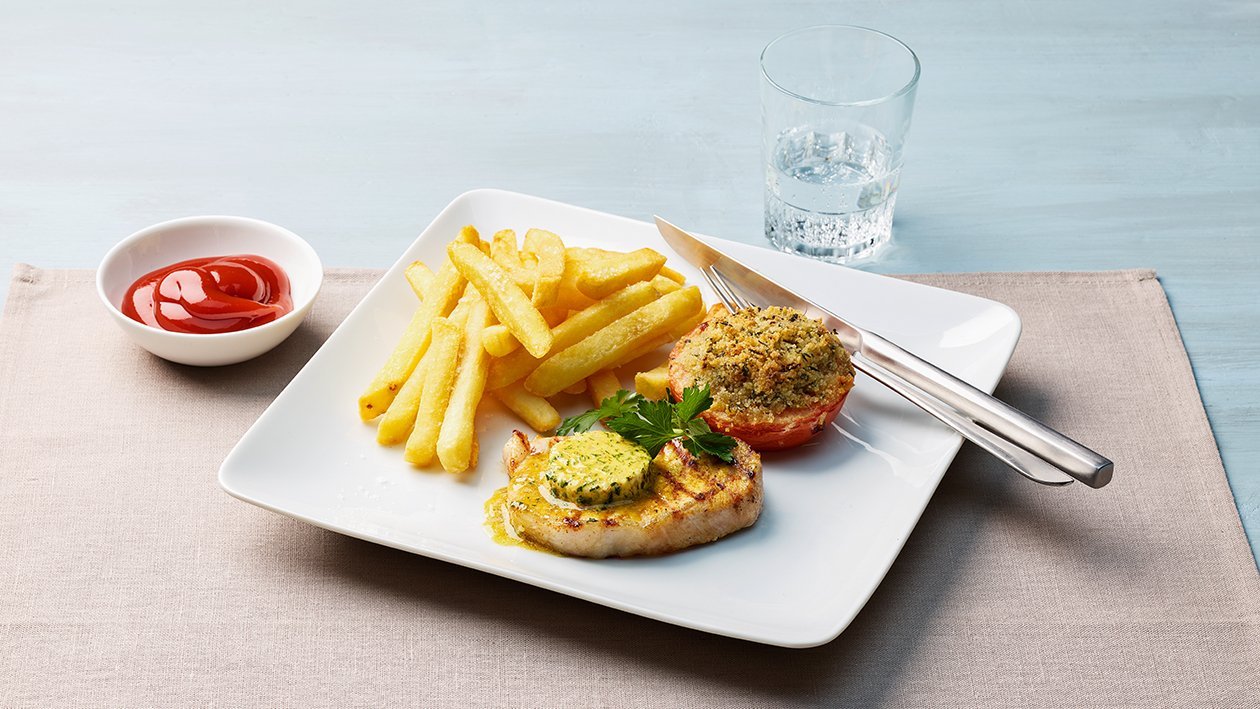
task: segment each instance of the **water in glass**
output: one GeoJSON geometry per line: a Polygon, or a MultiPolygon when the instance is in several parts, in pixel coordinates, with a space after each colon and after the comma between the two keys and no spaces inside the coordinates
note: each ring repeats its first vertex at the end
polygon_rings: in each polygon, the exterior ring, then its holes
{"type": "Polygon", "coordinates": [[[766,168],[765,229],[770,241],[782,250],[829,260],[850,261],[867,255],[889,240],[901,164],[882,134],[865,126],[834,132],[823,132],[809,126],[798,126],[780,132],[766,168]]]}

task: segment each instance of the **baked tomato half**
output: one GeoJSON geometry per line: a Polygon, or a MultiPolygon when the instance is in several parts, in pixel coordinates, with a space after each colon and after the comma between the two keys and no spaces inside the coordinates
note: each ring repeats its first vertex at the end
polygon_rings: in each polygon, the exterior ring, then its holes
{"type": "MultiPolygon", "coordinates": [[[[706,411],[700,415],[714,430],[742,440],[755,450],[765,452],[795,447],[803,444],[815,435],[821,432],[835,420],[847,396],[847,389],[828,404],[784,410],[767,418],[760,417],[750,418],[737,413],[706,411]]],[[[680,399],[684,387],[671,378],[670,390],[676,400],[680,399]]]]}
{"type": "Polygon", "coordinates": [[[708,384],[714,403],[702,416],[712,429],[743,440],[759,452],[800,446],[835,420],[854,382],[854,370],[848,354],[835,335],[819,322],[789,308],[773,307],[762,309],[745,309],[733,313],[715,309],[710,316],[676,344],[669,358],[669,388],[676,400],[688,386],[708,384]]]}

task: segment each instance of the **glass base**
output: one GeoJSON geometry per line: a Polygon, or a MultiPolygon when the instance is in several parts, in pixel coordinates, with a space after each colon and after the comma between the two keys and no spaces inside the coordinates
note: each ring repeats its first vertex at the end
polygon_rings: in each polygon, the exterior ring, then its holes
{"type": "Polygon", "coordinates": [[[883,203],[869,209],[845,213],[819,213],[800,209],[768,195],[765,214],[765,231],[767,239],[778,250],[832,263],[849,264],[873,259],[891,239],[891,229],[895,195],[883,203]]]}
{"type": "Polygon", "coordinates": [[[859,266],[876,261],[882,253],[885,247],[891,240],[890,235],[881,240],[841,249],[833,247],[818,247],[801,242],[787,243],[770,239],[770,244],[780,251],[830,263],[852,266],[859,266]]]}

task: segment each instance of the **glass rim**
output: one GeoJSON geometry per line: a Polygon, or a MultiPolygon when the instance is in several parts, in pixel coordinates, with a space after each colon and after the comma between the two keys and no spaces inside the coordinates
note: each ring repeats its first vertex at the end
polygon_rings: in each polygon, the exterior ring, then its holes
{"type": "Polygon", "coordinates": [[[763,49],[759,58],[759,63],[762,77],[779,92],[799,100],[816,105],[840,107],[861,107],[877,105],[901,97],[915,88],[920,77],[921,65],[918,56],[909,46],[899,39],[887,33],[864,26],[836,24],[819,24],[801,28],[784,33],[769,42],[763,49]],[[834,29],[857,30],[881,36],[894,42],[906,51],[914,63],[914,73],[908,82],[895,92],[876,98],[857,101],[830,101],[802,95],[786,88],[771,77],[766,69],[766,54],[780,41],[799,34],[820,29],[834,29]]]}

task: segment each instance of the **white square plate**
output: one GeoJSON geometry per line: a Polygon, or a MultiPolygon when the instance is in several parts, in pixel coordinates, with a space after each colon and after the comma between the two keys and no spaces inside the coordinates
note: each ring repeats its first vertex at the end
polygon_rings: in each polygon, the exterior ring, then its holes
{"type": "MultiPolygon", "coordinates": [[[[483,502],[507,481],[497,453],[513,428],[525,426],[488,398],[476,419],[482,462],[466,479],[409,467],[398,449],[375,444],[375,428],[358,420],[356,397],[395,344],[416,304],[402,271],[414,259],[440,264],[446,244],[463,224],[473,224],[485,235],[504,228],[542,227],[561,235],[568,245],[628,250],[649,245],[670,257],[670,264],[701,285],[699,274],[671,252],[651,224],[496,189],[478,190],[459,196],[421,234],[237,444],[219,469],[222,488],[240,499],[337,532],[507,577],[648,617],[709,632],[787,647],[811,647],[833,640],[861,609],[899,552],[960,445],[961,437],[861,374],[834,427],[800,449],[764,456],[765,509],[752,528],[717,542],[664,557],[598,560],[566,558],[495,544],[483,527],[483,502]]],[[[986,391],[995,388],[1020,335],[1020,319],[1009,307],[991,301],[726,241],[712,242],[822,305],[880,333],[986,391]]],[[[565,416],[590,407],[583,395],[572,399],[565,416]]]]}

